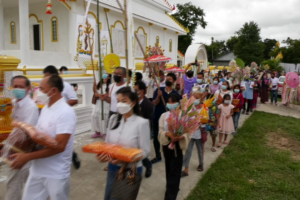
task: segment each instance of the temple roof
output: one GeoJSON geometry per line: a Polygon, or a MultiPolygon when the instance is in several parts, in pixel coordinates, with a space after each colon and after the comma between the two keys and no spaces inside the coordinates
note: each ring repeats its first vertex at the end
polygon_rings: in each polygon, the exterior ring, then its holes
{"type": "MultiPolygon", "coordinates": [[[[140,0],[138,1],[132,1],[133,3],[133,15],[135,18],[143,20],[168,29],[168,30],[172,30],[178,32],[179,35],[186,35],[189,31],[188,29],[184,27],[171,16],[164,11],[160,9],[156,9],[152,7],[154,6],[149,6],[145,3],[142,3],[144,2],[140,0]]],[[[117,10],[119,11],[120,10],[118,5],[116,1],[108,0],[100,0],[101,7],[102,6],[111,9],[117,10]]],[[[164,1],[165,0],[152,0],[150,1],[160,2],[160,4],[165,4],[168,6],[164,1]]],[[[123,0],[120,0],[120,1],[123,6],[123,0]]],[[[94,0],[93,4],[97,3],[94,0]]]]}

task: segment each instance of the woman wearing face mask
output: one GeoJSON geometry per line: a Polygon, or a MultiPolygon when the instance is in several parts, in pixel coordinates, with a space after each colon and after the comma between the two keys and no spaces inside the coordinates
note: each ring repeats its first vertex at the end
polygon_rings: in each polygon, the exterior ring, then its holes
{"type": "Polygon", "coordinates": [[[216,93],[215,92],[221,89],[221,86],[219,84],[219,79],[218,77],[214,77],[212,82],[213,83],[209,85],[210,96],[212,96],[216,93]]]}
{"type": "Polygon", "coordinates": [[[267,102],[268,102],[269,94],[268,96],[269,85],[271,82],[270,78],[268,78],[268,76],[266,72],[265,71],[261,79],[261,103],[263,103],[263,104],[267,102]]]}
{"type": "Polygon", "coordinates": [[[250,110],[253,98],[253,87],[256,86],[254,82],[248,79],[244,79],[246,80],[242,81],[241,85],[243,85],[245,89],[245,91],[243,93],[244,99],[245,99],[243,107],[243,111],[242,114],[245,114],[246,111],[246,115],[249,115],[250,110]],[[247,103],[247,110],[246,107],[246,101],[247,103]]]}
{"type": "Polygon", "coordinates": [[[235,106],[234,113],[232,117],[233,119],[235,132],[234,133],[235,135],[238,127],[238,125],[240,116],[242,108],[243,108],[244,100],[244,99],[241,89],[240,85],[235,85],[233,89],[233,99],[235,99],[239,100],[239,101],[238,105],[235,106]]]}
{"type": "MultiPolygon", "coordinates": [[[[169,133],[167,119],[170,113],[169,111],[162,114],[159,121],[159,139],[160,143],[163,147],[163,152],[165,159],[166,181],[167,182],[166,187],[166,191],[164,199],[167,200],[176,200],[179,189],[181,176],[181,171],[183,160],[183,156],[186,150],[190,139],[189,138],[188,134],[184,134],[175,138],[170,132],[169,133]],[[168,145],[170,144],[172,140],[175,142],[175,149],[173,150],[169,149],[168,145]],[[174,153],[176,149],[176,154],[174,153]]],[[[168,98],[167,108],[170,110],[176,109],[179,105],[179,97],[177,94],[171,93],[168,98]]]]}
{"type": "Polygon", "coordinates": [[[255,82],[255,86],[253,88],[253,98],[251,108],[251,110],[253,110],[257,108],[257,104],[258,98],[260,92],[261,86],[259,79],[258,81],[258,76],[256,76],[255,79],[254,84],[255,82]]]}
{"type": "Polygon", "coordinates": [[[219,136],[219,143],[217,146],[217,147],[221,147],[222,146],[223,136],[225,133],[225,136],[223,144],[228,144],[227,140],[227,136],[235,131],[234,129],[233,118],[232,120],[233,110],[234,106],[230,104],[232,99],[230,95],[229,94],[225,94],[223,98],[223,103],[217,107],[221,110],[220,116],[218,128],[219,136]]]}
{"type": "MultiPolygon", "coordinates": [[[[202,124],[191,137],[191,139],[189,143],[188,148],[185,155],[184,154],[183,163],[184,171],[182,171],[181,176],[182,177],[188,176],[189,172],[189,165],[193,150],[194,144],[196,143],[197,150],[198,154],[199,164],[197,170],[198,171],[203,171],[203,167],[204,165],[203,160],[204,162],[203,154],[204,144],[206,140],[207,137],[204,134],[206,134],[206,125],[204,124],[202,124]],[[203,134],[203,137],[202,138],[202,133],[203,134]]],[[[196,100],[195,99],[194,105],[197,110],[198,114],[199,113],[202,111],[203,107],[203,103],[201,103],[201,100],[202,94],[198,91],[194,92],[193,91],[193,95],[196,100]]]]}
{"type": "Polygon", "coordinates": [[[91,102],[95,105],[92,116],[92,130],[94,133],[94,135],[92,135],[92,138],[97,138],[102,136],[104,140],[105,139],[107,122],[109,117],[109,104],[105,101],[103,101],[103,112],[102,109],[102,100],[99,99],[101,93],[101,89],[102,87],[102,91],[107,97],[108,95],[109,87],[111,83],[111,74],[103,74],[102,78],[103,79],[98,82],[98,84],[94,83],[93,92],[94,90],[93,102],[91,102]],[[102,111],[104,116],[103,121],[102,118],[102,111]]]}
{"type": "Polygon", "coordinates": [[[216,95],[214,102],[218,102],[219,105],[222,101],[223,103],[223,99],[224,95],[229,94],[230,96],[230,104],[232,103],[233,95],[230,89],[228,81],[223,81],[221,88],[221,89],[215,92],[215,97],[216,95]]]}
{"type": "MultiPolygon", "coordinates": [[[[138,94],[129,87],[125,87],[117,90],[117,108],[118,114],[113,114],[109,120],[109,125],[107,131],[107,136],[105,142],[129,147],[136,148],[143,150],[143,156],[141,160],[136,163],[137,171],[137,175],[142,175],[142,160],[148,157],[151,149],[150,146],[150,130],[149,121],[139,116],[140,115],[140,111],[138,98],[138,94]]],[[[110,159],[108,155],[102,154],[96,156],[99,162],[109,162],[107,178],[105,196],[104,200],[111,200],[111,193],[114,181],[117,174],[122,165],[121,161],[115,160],[110,159]]],[[[130,165],[127,167],[131,167],[130,165]]]]}

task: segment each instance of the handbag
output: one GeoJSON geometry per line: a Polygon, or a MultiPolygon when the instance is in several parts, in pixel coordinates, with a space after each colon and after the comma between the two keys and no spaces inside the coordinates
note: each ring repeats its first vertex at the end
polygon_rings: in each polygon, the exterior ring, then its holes
{"type": "Polygon", "coordinates": [[[137,174],[136,165],[135,163],[132,163],[131,169],[127,169],[127,167],[128,163],[124,163],[119,172],[116,175],[111,193],[111,199],[118,200],[136,200],[137,198],[142,179],[142,176],[137,174]]]}
{"type": "Polygon", "coordinates": [[[220,93],[218,97],[216,104],[217,102],[217,105],[221,105],[223,102],[223,98],[220,93]]]}
{"type": "Polygon", "coordinates": [[[240,110],[240,109],[235,107],[237,106],[240,102],[240,99],[234,99],[232,100],[232,104],[233,106],[234,104],[235,108],[232,110],[235,112],[239,112],[240,110]]]}

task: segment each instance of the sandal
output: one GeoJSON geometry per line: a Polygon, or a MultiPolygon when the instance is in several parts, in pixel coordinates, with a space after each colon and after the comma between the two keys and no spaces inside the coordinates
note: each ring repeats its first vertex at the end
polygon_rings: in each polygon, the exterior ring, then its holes
{"type": "Polygon", "coordinates": [[[181,172],[181,177],[185,177],[189,175],[189,174],[184,171],[181,172]]]}
{"type": "Polygon", "coordinates": [[[219,148],[223,145],[220,143],[216,146],[219,148]]]}
{"type": "Polygon", "coordinates": [[[104,171],[108,171],[108,166],[103,169],[104,171]]]}
{"type": "Polygon", "coordinates": [[[197,171],[203,171],[204,170],[202,166],[200,164],[197,169],[197,171]]]}
{"type": "Polygon", "coordinates": [[[222,143],[227,145],[228,143],[229,142],[225,141],[222,143]]]}
{"type": "Polygon", "coordinates": [[[211,150],[212,152],[216,152],[216,148],[214,147],[212,147],[211,150]]]}

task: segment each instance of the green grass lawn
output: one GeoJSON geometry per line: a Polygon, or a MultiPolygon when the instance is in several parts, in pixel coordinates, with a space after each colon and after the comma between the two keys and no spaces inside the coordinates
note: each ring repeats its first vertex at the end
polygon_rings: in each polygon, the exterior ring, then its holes
{"type": "Polygon", "coordinates": [[[187,199],[190,200],[280,200],[300,200],[300,159],[296,160],[293,156],[297,155],[300,156],[300,132],[299,119],[271,114],[255,111],[239,130],[237,134],[226,148],[223,153],[207,172],[199,182],[187,199]],[[288,138],[294,142],[293,151],[279,149],[270,144],[268,138],[274,138],[269,135],[274,134],[281,137],[288,138]]]}

